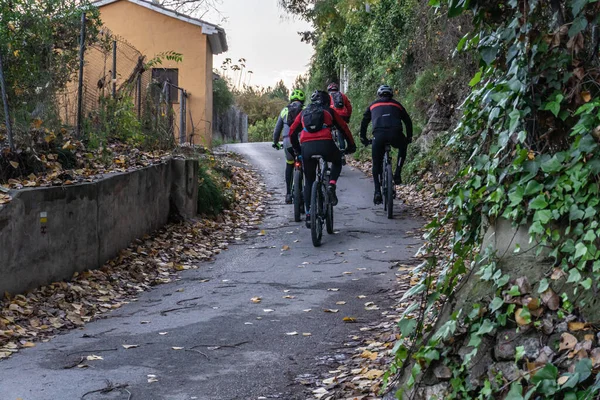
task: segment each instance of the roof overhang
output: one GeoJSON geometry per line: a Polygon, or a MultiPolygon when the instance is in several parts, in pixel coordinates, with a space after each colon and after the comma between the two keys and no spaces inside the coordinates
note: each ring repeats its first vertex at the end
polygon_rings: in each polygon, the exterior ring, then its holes
{"type": "Polygon", "coordinates": [[[178,19],[184,22],[192,24],[201,27],[203,34],[207,35],[211,46],[212,53],[215,55],[220,54],[228,50],[227,40],[225,30],[217,25],[183,14],[146,0],[101,0],[93,2],[93,6],[100,7],[121,1],[127,1],[154,11],[170,17],[178,19]]]}

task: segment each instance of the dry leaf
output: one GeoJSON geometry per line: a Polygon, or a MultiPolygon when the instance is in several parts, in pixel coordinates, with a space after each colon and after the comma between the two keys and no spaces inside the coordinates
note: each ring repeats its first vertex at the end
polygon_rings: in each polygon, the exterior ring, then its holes
{"type": "Polygon", "coordinates": [[[356,318],[352,317],[345,317],[344,316],[343,321],[349,323],[353,323],[357,322],[356,318]]]}
{"type": "Polygon", "coordinates": [[[157,375],[150,374],[146,376],[148,377],[148,383],[158,382],[158,380],[156,376],[157,375]]]}
{"type": "Polygon", "coordinates": [[[140,346],[138,345],[122,345],[123,348],[127,349],[136,348],[140,346]]]}
{"type": "Polygon", "coordinates": [[[336,305],[344,305],[347,303],[344,301],[340,301],[336,302],[336,305]]]}
{"type": "Polygon", "coordinates": [[[27,348],[31,348],[36,346],[35,343],[29,342],[24,342],[22,345],[22,347],[27,348]]]}
{"type": "Polygon", "coordinates": [[[582,322],[569,322],[568,325],[569,330],[573,332],[583,330],[587,328],[587,324],[582,322]]]}
{"type": "Polygon", "coordinates": [[[384,373],[384,371],[375,369],[371,369],[373,370],[370,370],[365,374],[364,375],[365,378],[371,380],[377,379],[383,375],[384,373]]]}
{"type": "Polygon", "coordinates": [[[558,280],[563,278],[567,275],[566,274],[561,268],[555,267],[551,276],[551,279],[554,280],[558,280]]]}
{"type": "Polygon", "coordinates": [[[324,312],[329,313],[336,313],[340,311],[337,309],[324,309],[324,312]]]}
{"type": "Polygon", "coordinates": [[[527,321],[525,318],[521,317],[522,311],[523,313],[523,308],[520,308],[516,310],[515,315],[515,319],[518,325],[523,326],[529,325],[531,321],[527,321]]]}
{"type": "Polygon", "coordinates": [[[313,335],[310,333],[303,333],[302,335],[306,337],[311,336],[313,335]]]}
{"type": "Polygon", "coordinates": [[[276,311],[272,309],[264,309],[262,310],[266,313],[270,313],[276,311]]]}
{"type": "Polygon", "coordinates": [[[339,288],[329,288],[326,290],[330,291],[335,292],[339,291],[339,288]]]}
{"type": "Polygon", "coordinates": [[[577,338],[574,336],[566,332],[561,335],[559,350],[560,351],[566,350],[570,350],[574,349],[578,342],[577,338]]]}
{"type": "Polygon", "coordinates": [[[282,297],[285,299],[295,299],[296,297],[292,295],[287,295],[282,297]]]}
{"type": "Polygon", "coordinates": [[[284,251],[289,251],[290,249],[291,248],[287,245],[283,245],[281,250],[284,251]]]}
{"type": "Polygon", "coordinates": [[[182,350],[185,348],[183,347],[172,347],[173,350],[182,350]]]}
{"type": "Polygon", "coordinates": [[[560,307],[560,297],[550,288],[547,289],[547,290],[542,293],[541,297],[542,301],[550,310],[555,311],[560,307]]]}
{"type": "Polygon", "coordinates": [[[559,377],[557,381],[558,385],[562,386],[564,384],[569,380],[569,376],[568,375],[564,375],[560,377],[559,377]]]}
{"type": "Polygon", "coordinates": [[[313,310],[311,309],[304,309],[303,312],[310,312],[313,310]]]}
{"type": "Polygon", "coordinates": [[[12,161],[10,161],[10,165],[14,168],[17,169],[19,167],[19,163],[12,161]]]}
{"type": "Polygon", "coordinates": [[[262,297],[253,297],[252,299],[251,297],[251,302],[256,303],[260,303],[262,299],[260,298],[262,297]]]}
{"type": "Polygon", "coordinates": [[[91,361],[99,360],[103,360],[103,357],[95,355],[90,355],[86,357],[86,360],[91,361]]]}
{"type": "Polygon", "coordinates": [[[362,295],[357,296],[358,299],[364,299],[368,296],[362,295]]]}
{"type": "Polygon", "coordinates": [[[298,332],[294,331],[295,332],[290,332],[286,333],[286,335],[291,336],[299,335],[298,334],[298,332]]]}
{"type": "Polygon", "coordinates": [[[377,359],[378,354],[377,352],[373,352],[366,350],[359,356],[362,358],[369,359],[373,361],[377,359]]]}
{"type": "Polygon", "coordinates": [[[581,96],[583,100],[583,101],[587,103],[587,102],[591,101],[592,97],[590,92],[588,91],[583,91],[582,93],[581,91],[581,96]]]}

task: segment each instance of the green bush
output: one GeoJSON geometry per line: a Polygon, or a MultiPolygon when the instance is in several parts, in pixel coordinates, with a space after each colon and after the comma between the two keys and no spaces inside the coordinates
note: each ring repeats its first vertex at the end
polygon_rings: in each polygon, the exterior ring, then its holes
{"type": "Polygon", "coordinates": [[[276,125],[278,116],[271,118],[259,121],[249,127],[248,132],[248,137],[250,142],[259,142],[272,141],[272,135],[276,125]]]}
{"type": "Polygon", "coordinates": [[[224,189],[220,184],[217,177],[213,176],[214,172],[208,165],[201,164],[199,168],[198,208],[198,213],[202,215],[211,216],[216,216],[220,214],[228,207],[229,203],[224,193],[224,189]]]}

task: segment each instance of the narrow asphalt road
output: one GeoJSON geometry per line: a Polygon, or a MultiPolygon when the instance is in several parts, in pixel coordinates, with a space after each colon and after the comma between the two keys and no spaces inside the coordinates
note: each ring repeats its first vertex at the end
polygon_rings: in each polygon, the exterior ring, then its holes
{"type": "Polygon", "coordinates": [[[112,385],[128,384],[127,389],[85,395],[84,400],[120,399],[149,400],[220,400],[274,398],[290,400],[311,398],[310,393],[296,378],[329,370],[336,366],[335,351],[363,325],[344,323],[342,318],[350,316],[366,323],[381,319],[381,311],[365,311],[365,302],[373,302],[385,310],[395,276],[391,266],[398,261],[410,262],[419,242],[405,232],[417,230],[422,224],[410,218],[404,205],[396,205],[395,220],[386,220],[382,207],[372,206],[372,181],[354,168],[345,166],[338,187],[340,203],[336,208],[336,235],[324,235],[322,248],[314,248],[305,225],[293,222],[292,207],[283,203],[283,184],[284,156],[265,143],[228,145],[227,150],[241,153],[257,168],[272,195],[262,228],[266,235],[253,230],[241,241],[232,245],[213,262],[201,264],[200,269],[182,272],[178,281],[157,287],[104,318],[23,351],[0,363],[0,400],[77,400],[86,393],[112,385]],[[90,368],[72,368],[83,356],[98,355],[102,360],[86,361],[90,368]],[[261,297],[261,303],[252,303],[252,297],[261,297]],[[139,345],[127,350],[121,345],[139,345]],[[323,311],[337,308],[337,313],[323,311]]]}

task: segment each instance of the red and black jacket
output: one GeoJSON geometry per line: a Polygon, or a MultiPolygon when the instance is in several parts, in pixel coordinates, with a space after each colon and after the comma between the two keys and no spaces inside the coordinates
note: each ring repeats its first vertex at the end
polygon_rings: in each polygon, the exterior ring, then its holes
{"type": "Polygon", "coordinates": [[[402,122],[405,122],[407,139],[412,140],[413,130],[412,121],[405,109],[400,103],[392,98],[380,98],[372,103],[367,109],[363,115],[360,134],[361,139],[366,139],[367,129],[368,125],[372,120],[373,128],[373,132],[391,130],[397,130],[402,134],[402,122]]]}
{"type": "Polygon", "coordinates": [[[297,151],[300,147],[300,144],[311,141],[322,140],[333,140],[331,130],[332,126],[336,126],[345,137],[348,143],[355,145],[354,139],[348,126],[344,120],[335,112],[328,108],[324,108],[324,128],[317,132],[313,133],[304,130],[303,113],[300,113],[296,118],[290,128],[290,137],[293,148],[297,151]]]}

